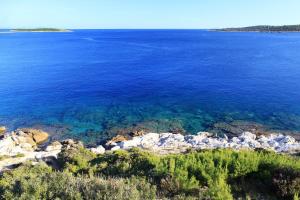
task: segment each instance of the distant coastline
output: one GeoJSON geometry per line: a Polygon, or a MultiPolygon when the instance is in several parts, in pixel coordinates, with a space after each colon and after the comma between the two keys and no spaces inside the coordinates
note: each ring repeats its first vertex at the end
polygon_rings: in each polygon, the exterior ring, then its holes
{"type": "Polygon", "coordinates": [[[72,32],[71,30],[65,29],[48,28],[47,28],[37,28],[33,29],[12,29],[9,31],[14,32],[72,32]]]}
{"type": "Polygon", "coordinates": [[[213,31],[230,32],[300,32],[300,25],[291,25],[275,26],[265,25],[261,25],[259,26],[254,26],[244,27],[232,28],[214,29],[210,29],[213,31]]]}

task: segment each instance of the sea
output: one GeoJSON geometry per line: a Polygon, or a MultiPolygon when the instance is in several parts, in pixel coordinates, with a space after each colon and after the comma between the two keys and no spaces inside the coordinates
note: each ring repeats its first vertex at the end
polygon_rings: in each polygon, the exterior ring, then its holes
{"type": "Polygon", "coordinates": [[[274,130],[300,132],[300,33],[219,32],[204,30],[74,30],[70,32],[16,32],[12,33],[2,30],[0,36],[0,124],[11,130],[22,127],[38,127],[50,130],[53,138],[72,138],[79,139],[87,143],[95,143],[112,136],[123,130],[130,130],[135,127],[151,132],[182,132],[190,134],[214,129],[215,125],[220,123],[245,122],[257,123],[274,130]]]}

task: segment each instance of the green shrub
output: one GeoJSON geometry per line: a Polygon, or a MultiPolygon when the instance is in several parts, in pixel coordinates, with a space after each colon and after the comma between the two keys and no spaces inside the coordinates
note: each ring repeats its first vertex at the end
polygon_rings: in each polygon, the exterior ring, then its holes
{"type": "Polygon", "coordinates": [[[295,193],[293,199],[294,200],[299,200],[299,193],[295,193]]]}
{"type": "Polygon", "coordinates": [[[91,172],[91,168],[90,161],[96,157],[96,154],[93,153],[89,150],[80,145],[77,145],[72,148],[64,148],[58,156],[58,161],[63,169],[64,169],[73,173],[86,173],[91,172]]]}
{"type": "Polygon", "coordinates": [[[216,176],[213,180],[213,181],[209,183],[209,187],[208,194],[209,197],[215,200],[232,200],[233,198],[230,187],[226,182],[226,175],[225,173],[223,174],[214,175],[216,176]]]}
{"type": "Polygon", "coordinates": [[[292,198],[300,193],[300,170],[295,170],[291,168],[280,168],[276,170],[275,169],[272,182],[274,187],[278,194],[279,195],[282,197],[286,197],[292,199],[292,198]]]}
{"type": "Polygon", "coordinates": [[[160,161],[160,157],[146,152],[141,151],[137,149],[133,149],[129,151],[120,150],[111,153],[103,154],[105,155],[100,155],[95,159],[91,161],[92,164],[95,168],[95,174],[102,174],[110,176],[119,176],[123,177],[138,176],[153,176],[156,165],[160,161]]]}
{"type": "Polygon", "coordinates": [[[4,199],[42,199],[41,195],[46,189],[46,183],[38,176],[43,176],[48,174],[52,172],[51,168],[45,165],[31,167],[29,164],[24,167],[20,167],[15,170],[5,172],[2,176],[0,180],[0,189],[1,197],[4,199]]]}
{"type": "Polygon", "coordinates": [[[33,166],[27,165],[5,173],[2,176],[0,180],[0,189],[1,199],[23,199],[25,200],[30,199],[34,200],[45,199],[112,199],[156,199],[156,188],[147,182],[145,179],[133,177],[129,179],[103,178],[99,177],[75,176],[67,172],[60,172],[52,171],[49,167],[42,165],[33,166]]]}
{"type": "Polygon", "coordinates": [[[128,151],[123,150],[107,153],[103,155],[97,155],[84,148],[81,143],[71,143],[68,147],[65,146],[57,158],[60,165],[60,171],[55,171],[47,165],[25,165],[4,173],[0,177],[0,199],[166,199],[203,199],[230,200],[234,198],[242,198],[273,199],[277,191],[278,199],[298,199],[299,192],[300,164],[299,158],[265,151],[249,151],[245,150],[237,151],[227,149],[195,151],[191,151],[185,154],[159,155],[135,149],[128,151]]]}
{"type": "Polygon", "coordinates": [[[16,158],[24,157],[26,155],[22,153],[19,153],[14,156],[16,158]]]}
{"type": "Polygon", "coordinates": [[[254,180],[259,184],[266,187],[271,187],[272,177],[272,172],[279,167],[290,167],[296,170],[300,169],[300,163],[298,158],[265,151],[258,152],[245,150],[237,151],[227,149],[217,150],[192,151],[186,154],[181,154],[161,156],[135,149],[128,151],[122,150],[100,155],[96,158],[91,160],[86,165],[93,169],[93,173],[107,176],[126,177],[137,176],[144,177],[153,184],[156,184],[161,195],[174,198],[179,196],[192,197],[199,196],[199,193],[204,193],[204,188],[208,188],[207,193],[214,199],[232,199],[232,193],[236,192],[231,190],[230,180],[241,179],[247,180],[249,177],[254,180]]]}

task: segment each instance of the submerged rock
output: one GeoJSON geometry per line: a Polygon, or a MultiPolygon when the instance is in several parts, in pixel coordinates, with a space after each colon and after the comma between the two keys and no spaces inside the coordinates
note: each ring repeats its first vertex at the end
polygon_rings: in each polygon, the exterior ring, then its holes
{"type": "Polygon", "coordinates": [[[184,134],[185,132],[184,128],[182,127],[182,123],[178,120],[157,119],[155,120],[148,120],[140,122],[138,122],[133,125],[123,124],[123,127],[120,123],[120,126],[114,126],[110,128],[107,129],[105,134],[109,136],[123,135],[124,136],[128,138],[134,137],[137,136],[141,136],[147,133],[154,132],[168,132],[184,134]]]}
{"type": "Polygon", "coordinates": [[[257,135],[261,135],[268,134],[266,127],[260,124],[253,122],[237,120],[229,123],[224,122],[216,123],[213,125],[212,132],[220,133],[224,133],[229,135],[231,137],[239,136],[241,134],[245,132],[249,132],[253,133],[257,135]]]}

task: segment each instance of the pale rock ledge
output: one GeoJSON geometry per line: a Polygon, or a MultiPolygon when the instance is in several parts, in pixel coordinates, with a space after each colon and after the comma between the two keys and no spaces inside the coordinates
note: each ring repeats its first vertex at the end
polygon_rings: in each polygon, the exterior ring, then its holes
{"type": "Polygon", "coordinates": [[[112,150],[117,149],[122,149],[127,150],[135,147],[151,151],[162,154],[175,153],[179,153],[187,151],[189,149],[208,149],[225,148],[229,148],[237,150],[244,149],[263,149],[270,150],[274,151],[278,153],[283,153],[294,154],[300,152],[300,142],[296,141],[293,137],[280,134],[271,134],[267,136],[262,135],[257,137],[256,135],[249,132],[245,132],[238,137],[234,137],[230,139],[225,135],[224,137],[215,137],[211,134],[206,132],[200,132],[196,135],[188,135],[184,136],[180,134],[164,133],[159,134],[157,133],[149,133],[143,136],[134,137],[130,140],[116,143],[112,150]]]}

